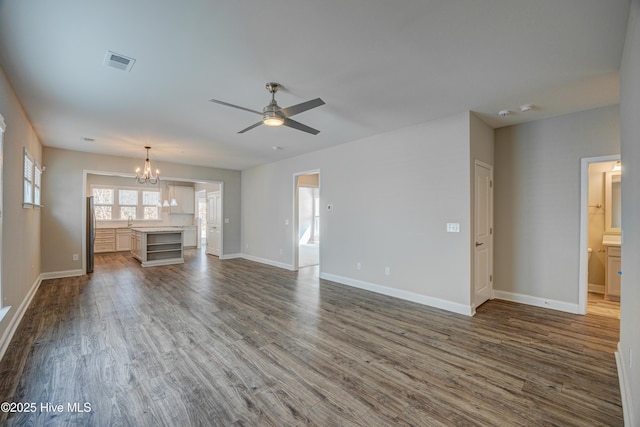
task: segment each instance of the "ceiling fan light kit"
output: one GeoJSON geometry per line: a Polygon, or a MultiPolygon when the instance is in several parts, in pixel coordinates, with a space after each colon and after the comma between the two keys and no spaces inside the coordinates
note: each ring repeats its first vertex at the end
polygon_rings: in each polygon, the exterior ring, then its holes
{"type": "Polygon", "coordinates": [[[279,83],[269,82],[265,86],[272,97],[271,102],[264,108],[262,112],[232,104],[223,101],[212,99],[209,101],[222,105],[258,114],[262,116],[262,120],[238,132],[243,133],[263,124],[271,127],[286,126],[308,133],[315,135],[319,133],[319,131],[290,118],[295,115],[326,104],[319,98],[308,101],[286,108],[280,107],[275,99],[275,95],[278,89],[282,87],[279,83]]]}

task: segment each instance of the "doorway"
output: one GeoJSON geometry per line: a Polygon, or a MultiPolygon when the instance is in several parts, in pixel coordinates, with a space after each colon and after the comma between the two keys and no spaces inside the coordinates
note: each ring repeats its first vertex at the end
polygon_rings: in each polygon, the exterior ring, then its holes
{"type": "Polygon", "coordinates": [[[197,224],[197,248],[206,247],[207,226],[207,209],[206,190],[201,190],[196,193],[197,206],[196,204],[197,224]]]}
{"type": "Polygon", "coordinates": [[[222,200],[220,191],[216,191],[212,192],[207,192],[206,200],[207,204],[206,209],[206,253],[212,255],[219,257],[221,252],[222,214],[222,200]]]}
{"type": "Polygon", "coordinates": [[[620,188],[621,168],[619,155],[582,158],[581,177],[581,184],[579,268],[579,310],[580,314],[596,314],[608,317],[619,318],[621,242],[621,211],[620,188]]]}
{"type": "Polygon", "coordinates": [[[294,269],[316,266],[320,265],[320,243],[321,239],[320,218],[320,174],[318,170],[310,172],[294,175],[295,192],[294,199],[294,218],[295,262],[294,269]]]}

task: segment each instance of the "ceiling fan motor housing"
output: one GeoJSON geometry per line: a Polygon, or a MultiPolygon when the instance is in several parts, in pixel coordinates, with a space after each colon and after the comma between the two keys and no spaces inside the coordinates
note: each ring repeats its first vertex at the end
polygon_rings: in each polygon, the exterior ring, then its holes
{"type": "Polygon", "coordinates": [[[280,112],[281,108],[277,104],[275,100],[271,100],[273,101],[263,109],[263,123],[269,126],[279,126],[283,124],[284,120],[284,116],[280,112]]]}

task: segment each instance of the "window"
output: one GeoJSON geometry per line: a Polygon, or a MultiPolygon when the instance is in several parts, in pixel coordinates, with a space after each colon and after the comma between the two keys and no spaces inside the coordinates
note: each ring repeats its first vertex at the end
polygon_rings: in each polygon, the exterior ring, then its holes
{"type": "Polygon", "coordinates": [[[114,190],[115,189],[107,188],[92,188],[92,194],[94,198],[94,211],[96,220],[113,220],[114,190]]]}
{"type": "Polygon", "coordinates": [[[41,179],[42,173],[41,169],[39,165],[35,164],[34,171],[34,205],[41,205],[41,179]]]}
{"type": "Polygon", "coordinates": [[[41,206],[41,191],[42,169],[34,160],[30,153],[25,147],[23,151],[24,155],[23,170],[23,207],[28,208],[41,206]]]}
{"type": "Polygon", "coordinates": [[[33,172],[34,162],[32,158],[26,148],[24,150],[24,170],[23,174],[24,178],[23,201],[23,205],[30,205],[24,207],[30,207],[33,203],[33,172]]]}
{"type": "Polygon", "coordinates": [[[158,191],[142,191],[142,203],[144,211],[143,212],[143,219],[148,220],[159,220],[160,192],[158,191]]]}
{"type": "Polygon", "coordinates": [[[132,221],[139,220],[160,220],[160,190],[142,190],[134,188],[120,187],[92,186],[91,190],[94,197],[94,212],[98,221],[122,220],[132,221]]]}
{"type": "Polygon", "coordinates": [[[131,190],[119,189],[118,192],[119,197],[118,198],[120,209],[120,219],[134,220],[137,219],[138,194],[138,190],[131,190]]]}

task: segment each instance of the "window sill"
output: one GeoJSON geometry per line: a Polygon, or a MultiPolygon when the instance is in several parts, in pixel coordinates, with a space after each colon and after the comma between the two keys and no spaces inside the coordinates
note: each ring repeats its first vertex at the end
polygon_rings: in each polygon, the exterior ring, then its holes
{"type": "Polygon", "coordinates": [[[23,203],[23,208],[27,209],[31,209],[31,208],[35,209],[39,209],[45,206],[43,205],[41,205],[29,203],[23,203]]]}
{"type": "Polygon", "coordinates": [[[12,306],[8,306],[0,308],[0,323],[2,320],[5,316],[10,311],[11,307],[12,306]]]}

